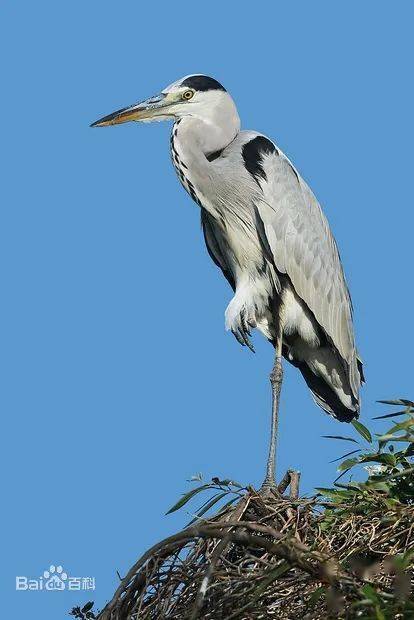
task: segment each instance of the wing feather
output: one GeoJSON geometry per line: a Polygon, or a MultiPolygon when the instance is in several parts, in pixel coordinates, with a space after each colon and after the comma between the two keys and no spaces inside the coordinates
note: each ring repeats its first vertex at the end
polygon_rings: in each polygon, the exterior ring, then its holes
{"type": "Polygon", "coordinates": [[[235,289],[235,283],[231,268],[226,259],[226,255],[222,248],[223,240],[220,235],[220,231],[218,230],[213,217],[203,208],[201,210],[201,223],[207,249],[210,256],[213,261],[222,271],[233,290],[235,289]]]}
{"type": "Polygon", "coordinates": [[[307,184],[303,181],[287,158],[279,151],[263,154],[261,165],[265,173],[259,184],[263,193],[255,205],[256,217],[260,217],[260,223],[257,227],[259,235],[265,235],[266,246],[270,248],[276,267],[279,271],[288,275],[299,297],[305,302],[328,337],[348,366],[350,382],[353,393],[357,397],[359,392],[360,376],[358,370],[352,318],[352,304],[336,244],[326,219],[319,204],[307,184]]]}

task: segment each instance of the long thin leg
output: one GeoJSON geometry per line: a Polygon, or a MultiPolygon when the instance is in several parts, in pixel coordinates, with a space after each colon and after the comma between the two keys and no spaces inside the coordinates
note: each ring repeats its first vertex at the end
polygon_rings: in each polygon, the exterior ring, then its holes
{"type": "Polygon", "coordinates": [[[272,406],[271,429],[269,449],[265,478],[261,488],[263,490],[272,489],[276,489],[275,472],[276,449],[278,429],[278,419],[280,396],[283,377],[282,354],[282,336],[280,335],[277,344],[273,369],[270,374],[270,380],[272,391],[272,406]]]}

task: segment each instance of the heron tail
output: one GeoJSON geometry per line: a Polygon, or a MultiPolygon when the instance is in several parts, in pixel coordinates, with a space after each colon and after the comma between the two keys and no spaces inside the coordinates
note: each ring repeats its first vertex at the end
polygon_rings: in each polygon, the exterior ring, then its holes
{"type": "MultiPolygon", "coordinates": [[[[359,416],[360,406],[359,393],[356,397],[352,391],[348,377],[344,370],[340,361],[335,359],[326,372],[318,371],[313,358],[312,361],[294,359],[290,354],[287,358],[293,365],[299,369],[307,384],[317,405],[322,408],[325,412],[342,422],[350,422],[359,416]]],[[[361,380],[364,378],[358,364],[358,370],[361,380]]],[[[322,357],[326,360],[326,354],[322,357]]],[[[319,352],[324,351],[319,348],[319,352]]]]}

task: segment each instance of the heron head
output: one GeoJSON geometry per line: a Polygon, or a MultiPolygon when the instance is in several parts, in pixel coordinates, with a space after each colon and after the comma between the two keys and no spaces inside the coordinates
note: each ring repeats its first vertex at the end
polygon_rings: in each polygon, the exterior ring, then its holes
{"type": "Polygon", "coordinates": [[[181,118],[187,116],[191,116],[208,121],[218,115],[223,115],[231,116],[232,120],[239,124],[238,114],[234,102],[223,86],[213,78],[203,75],[191,75],[183,78],[166,87],[157,95],[145,100],[114,112],[93,123],[90,127],[99,127],[120,124],[130,121],[149,122],[181,118]]]}

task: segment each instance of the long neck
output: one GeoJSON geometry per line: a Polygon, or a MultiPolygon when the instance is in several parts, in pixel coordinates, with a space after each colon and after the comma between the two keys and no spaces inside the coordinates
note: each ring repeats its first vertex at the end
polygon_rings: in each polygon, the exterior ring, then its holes
{"type": "Polygon", "coordinates": [[[212,195],[212,190],[219,173],[217,167],[214,163],[215,157],[233,141],[237,134],[240,126],[236,110],[234,115],[227,115],[226,122],[220,122],[220,118],[203,119],[191,116],[180,119],[174,124],[171,137],[171,152],[173,163],[182,184],[196,202],[210,211],[214,209],[209,204],[208,197],[212,195]]]}

